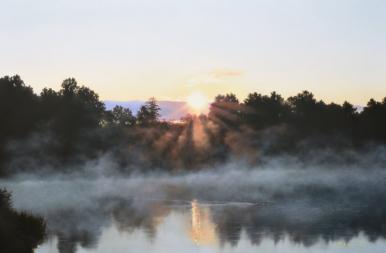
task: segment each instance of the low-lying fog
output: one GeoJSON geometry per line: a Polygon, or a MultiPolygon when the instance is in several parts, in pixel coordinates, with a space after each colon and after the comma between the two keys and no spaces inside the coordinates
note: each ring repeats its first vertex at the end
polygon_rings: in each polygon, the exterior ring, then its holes
{"type": "MultiPolygon", "coordinates": [[[[290,159],[278,159],[255,168],[249,167],[239,161],[207,170],[175,175],[156,173],[144,175],[136,174],[125,176],[117,174],[109,175],[106,161],[86,165],[80,172],[66,175],[36,176],[20,175],[12,179],[0,181],[0,185],[11,191],[13,196],[13,206],[17,209],[27,211],[44,217],[48,225],[49,243],[36,252],[54,248],[62,252],[76,252],[77,248],[88,249],[92,252],[100,252],[99,244],[103,245],[104,240],[109,240],[109,245],[114,245],[114,238],[106,239],[106,233],[118,233],[125,232],[137,237],[140,230],[149,237],[148,243],[153,243],[163,237],[157,231],[164,226],[175,226],[182,217],[193,225],[199,218],[199,235],[203,241],[213,237],[218,246],[229,245],[228,252],[236,252],[245,240],[256,248],[270,243],[265,240],[283,244],[298,243],[308,247],[322,242],[327,243],[342,241],[347,242],[360,239],[369,243],[386,237],[386,171],[380,163],[369,163],[367,167],[360,165],[304,165],[290,159]],[[210,223],[213,231],[209,234],[206,230],[205,223],[210,223]],[[195,213],[200,214],[198,219],[195,213]]],[[[130,240],[117,235],[115,240],[130,240]]],[[[201,242],[191,236],[192,242],[201,242]]]]}

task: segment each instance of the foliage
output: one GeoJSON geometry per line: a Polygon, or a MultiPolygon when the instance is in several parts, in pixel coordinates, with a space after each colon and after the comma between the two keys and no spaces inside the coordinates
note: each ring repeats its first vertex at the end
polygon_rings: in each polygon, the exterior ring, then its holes
{"type": "Polygon", "coordinates": [[[40,218],[32,216],[26,213],[18,213],[11,208],[11,195],[5,190],[0,190],[0,243],[2,252],[25,253],[32,253],[37,246],[42,243],[45,237],[45,222],[40,218]]]}
{"type": "Polygon", "coordinates": [[[141,106],[137,114],[138,125],[147,126],[154,124],[158,122],[160,117],[160,113],[161,109],[157,103],[156,98],[152,97],[144,104],[146,105],[141,106]]]}
{"type": "Polygon", "coordinates": [[[266,96],[255,92],[248,94],[244,101],[240,101],[235,94],[218,95],[214,100],[207,115],[185,117],[181,122],[167,122],[160,119],[160,108],[155,98],[150,98],[134,115],[130,109],[118,106],[106,111],[104,104],[96,93],[88,87],[80,86],[74,78],[65,79],[59,91],[46,88],[38,95],[17,76],[9,77],[0,78],[0,172],[3,176],[16,173],[27,164],[34,164],[30,167],[75,168],[63,165],[74,165],[98,158],[103,154],[108,154],[122,170],[130,170],[134,168],[149,169],[158,168],[176,170],[207,167],[234,158],[241,158],[253,163],[257,163],[269,155],[291,154],[306,159],[312,159],[310,152],[317,149],[329,149],[338,152],[349,149],[365,149],[370,145],[386,145],[386,98],[381,101],[370,100],[363,110],[358,110],[348,102],[341,104],[329,103],[319,100],[308,90],[285,99],[275,91],[266,96]]]}

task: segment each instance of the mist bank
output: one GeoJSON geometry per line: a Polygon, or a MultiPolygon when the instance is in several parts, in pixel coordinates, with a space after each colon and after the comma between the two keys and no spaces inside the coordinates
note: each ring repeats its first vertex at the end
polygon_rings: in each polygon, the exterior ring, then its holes
{"type": "Polygon", "coordinates": [[[378,200],[369,196],[383,195],[385,189],[386,173],[383,163],[370,163],[359,165],[309,164],[305,164],[292,160],[281,158],[257,167],[250,167],[240,162],[235,162],[205,170],[173,174],[163,171],[158,171],[145,174],[137,173],[126,175],[119,173],[111,173],[112,170],[107,163],[89,164],[88,167],[80,168],[75,172],[59,174],[19,174],[10,178],[0,180],[0,184],[4,187],[9,188],[14,196],[13,206],[22,210],[39,211],[87,206],[92,206],[100,200],[106,198],[121,198],[142,201],[164,201],[171,200],[190,201],[194,199],[202,201],[215,201],[255,203],[267,202],[296,202],[297,199],[317,202],[340,203],[346,199],[348,203],[363,203],[378,200]],[[359,197],[363,194],[366,198],[359,197]]]}
{"type": "MultiPolygon", "coordinates": [[[[178,125],[170,128],[160,128],[154,127],[130,129],[130,131],[121,132],[125,137],[113,132],[106,141],[112,145],[92,155],[86,154],[88,148],[83,146],[88,143],[80,143],[74,148],[79,151],[66,159],[57,155],[55,148],[59,143],[48,134],[36,134],[27,139],[10,142],[6,150],[12,155],[3,166],[4,177],[14,178],[20,175],[37,176],[81,176],[93,178],[100,176],[115,176],[148,175],[155,173],[162,173],[174,175],[205,170],[215,170],[215,168],[225,168],[232,164],[240,164],[235,167],[243,167],[255,170],[266,168],[276,163],[280,164],[283,170],[287,169],[286,163],[311,172],[310,167],[322,169],[333,168],[337,170],[349,167],[361,169],[365,173],[371,167],[383,168],[386,163],[386,145],[367,144],[359,147],[343,144],[339,146],[333,138],[315,139],[304,140],[285,151],[276,146],[284,145],[281,139],[268,140],[268,136],[255,133],[238,131],[238,132],[231,131],[220,135],[229,142],[221,144],[211,142],[204,133],[196,129],[199,133],[189,133],[185,125],[178,125]],[[122,139],[131,140],[123,143],[122,139]]],[[[192,130],[197,126],[191,126],[192,130]]]]}
{"type": "MultiPolygon", "coordinates": [[[[386,221],[386,173],[383,164],[368,163],[365,168],[358,165],[339,166],[322,164],[304,166],[300,163],[281,158],[257,167],[249,167],[242,163],[236,162],[206,170],[186,172],[173,175],[164,171],[131,175],[96,173],[92,168],[84,168],[80,172],[58,175],[44,176],[20,174],[10,179],[0,180],[0,185],[9,189],[14,197],[13,205],[17,209],[44,217],[47,223],[47,229],[52,238],[58,237],[59,247],[64,252],[69,249],[75,249],[77,244],[89,249],[96,247],[103,230],[114,223],[122,233],[130,234],[137,230],[145,231],[150,238],[156,237],[158,224],[166,217],[174,213],[190,211],[193,199],[202,207],[210,210],[212,219],[221,242],[236,246],[242,232],[246,232],[251,242],[258,245],[262,239],[268,237],[277,242],[288,236],[291,241],[308,246],[320,240],[331,242],[338,240],[348,241],[362,234],[371,241],[386,237],[384,225],[386,221]]],[[[109,168],[104,169],[110,172],[109,168]]]]}

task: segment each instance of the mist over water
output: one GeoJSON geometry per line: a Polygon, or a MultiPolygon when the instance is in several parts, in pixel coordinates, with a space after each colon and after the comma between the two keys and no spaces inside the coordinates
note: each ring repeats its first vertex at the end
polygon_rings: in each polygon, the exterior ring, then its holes
{"type": "Polygon", "coordinates": [[[386,173],[378,155],[363,155],[360,164],[342,164],[304,163],[285,157],[274,159],[259,166],[252,167],[238,160],[212,169],[179,174],[160,172],[126,175],[108,173],[113,165],[105,158],[87,164],[76,173],[44,176],[20,175],[7,180],[0,181],[1,185],[12,191],[14,208],[45,217],[49,236],[46,243],[38,249],[37,253],[54,252],[84,252],[125,252],[129,249],[145,252],[162,252],[171,247],[179,247],[186,252],[251,252],[257,249],[268,250],[284,248],[286,252],[300,252],[311,246],[316,253],[325,249],[329,252],[349,252],[347,245],[360,244],[367,249],[377,253],[384,246],[386,213],[386,173]]]}

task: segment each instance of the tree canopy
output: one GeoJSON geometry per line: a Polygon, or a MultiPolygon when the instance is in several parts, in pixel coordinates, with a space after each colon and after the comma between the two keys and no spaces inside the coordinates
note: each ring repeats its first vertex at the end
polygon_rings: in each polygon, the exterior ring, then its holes
{"type": "Polygon", "coordinates": [[[266,95],[255,92],[249,93],[243,101],[232,93],[216,96],[211,104],[208,115],[194,116],[187,116],[180,122],[169,122],[161,119],[161,109],[154,97],[145,102],[136,113],[129,108],[117,106],[108,111],[96,92],[85,86],[79,85],[74,78],[65,79],[58,91],[45,87],[40,94],[35,94],[32,88],[24,83],[19,76],[6,76],[0,79],[0,173],[12,173],[26,163],[46,163],[58,165],[65,163],[76,163],[90,159],[94,159],[107,152],[123,167],[160,167],[170,169],[180,169],[206,166],[227,160],[231,157],[247,156],[249,160],[256,162],[265,155],[300,154],[305,157],[304,153],[314,149],[327,148],[337,150],[365,148],[369,145],[386,145],[386,98],[380,101],[370,99],[366,106],[359,110],[347,101],[342,104],[328,103],[317,99],[310,91],[303,91],[286,99],[276,92],[266,95]]]}

